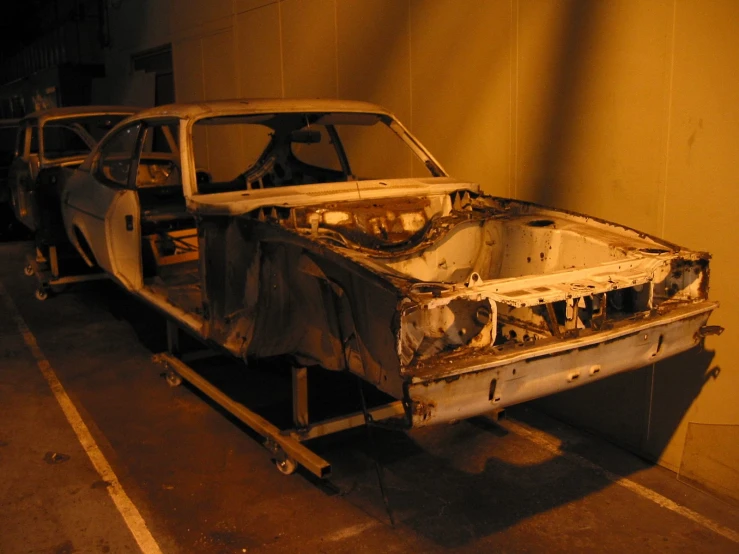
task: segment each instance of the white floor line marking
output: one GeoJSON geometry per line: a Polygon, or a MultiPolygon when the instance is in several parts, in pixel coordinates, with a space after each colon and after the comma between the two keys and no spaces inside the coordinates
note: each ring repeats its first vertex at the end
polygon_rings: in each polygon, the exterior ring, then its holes
{"type": "Polygon", "coordinates": [[[739,533],[715,522],[708,518],[665,497],[654,491],[631,480],[614,473],[575,453],[563,451],[558,445],[554,444],[547,433],[526,427],[510,420],[500,421],[503,427],[516,434],[525,438],[543,448],[599,475],[664,508],[672,511],[722,536],[735,543],[739,544],[739,533]]]}
{"type": "Polygon", "coordinates": [[[325,538],[326,541],[335,542],[356,536],[373,527],[374,527],[380,524],[376,521],[371,521],[369,522],[348,527],[332,534],[325,538]]]}
{"type": "Polygon", "coordinates": [[[0,281],[0,293],[25,343],[36,360],[37,364],[79,441],[101,478],[108,483],[107,490],[116,507],[119,511],[141,550],[145,554],[162,554],[160,549],[139,512],[122,487],[111,466],[94,440],[89,430],[55,373],[50,363],[45,357],[37,342],[2,283],[0,281]]]}

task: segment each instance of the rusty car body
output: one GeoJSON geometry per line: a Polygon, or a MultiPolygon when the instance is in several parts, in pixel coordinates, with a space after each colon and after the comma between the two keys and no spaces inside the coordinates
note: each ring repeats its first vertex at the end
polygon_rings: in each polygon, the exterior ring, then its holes
{"type": "Polygon", "coordinates": [[[83,162],[97,142],[117,123],[135,113],[139,109],[121,106],[82,106],[46,109],[28,114],[19,121],[14,160],[10,165],[8,176],[10,198],[15,216],[21,223],[36,234],[37,240],[45,244],[53,244],[66,240],[61,218],[59,192],[66,175],[83,162]]]}
{"type": "Polygon", "coordinates": [[[351,372],[404,403],[408,425],[419,426],[468,418],[650,364],[695,346],[710,329],[705,324],[718,303],[708,300],[709,256],[615,224],[582,215],[484,194],[476,184],[451,179],[428,151],[386,109],[368,103],[332,100],[244,100],[163,106],[141,112],[112,130],[65,184],[63,212],[69,238],[89,264],[101,266],[114,280],[205,341],[248,361],[281,356],[292,364],[351,372]]]}

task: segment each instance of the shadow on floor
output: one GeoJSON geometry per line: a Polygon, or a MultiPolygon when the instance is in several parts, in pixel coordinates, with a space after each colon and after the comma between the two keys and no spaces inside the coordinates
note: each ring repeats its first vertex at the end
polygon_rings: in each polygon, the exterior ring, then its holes
{"type": "Polygon", "coordinates": [[[16,219],[9,204],[5,203],[0,203],[0,243],[7,242],[30,240],[32,236],[31,232],[20,223],[16,219]]]}
{"type": "MultiPolygon", "coordinates": [[[[367,441],[367,430],[362,428],[312,441],[309,446],[334,465],[334,475],[326,483],[315,480],[306,471],[301,474],[327,494],[337,495],[379,520],[389,522],[379,489],[373,460],[378,459],[383,469],[391,510],[397,520],[442,547],[463,546],[535,516],[569,504],[611,486],[612,482],[597,473],[587,471],[563,457],[542,450],[540,459],[530,460],[519,443],[526,440],[483,418],[478,418],[455,425],[444,425],[407,432],[373,428],[373,442],[367,441]]],[[[289,370],[278,362],[248,368],[238,360],[225,356],[191,364],[206,378],[232,397],[283,428],[291,427],[291,383],[289,370]]],[[[166,349],[165,319],[111,283],[94,283],[80,298],[128,323],[143,345],[153,353],[166,349]]],[[[718,370],[711,367],[713,353],[697,350],[679,356],[680,374],[673,374],[676,384],[670,411],[663,410],[660,426],[667,433],[655,445],[666,445],[670,429],[674,430],[706,382],[718,376],[718,370]]],[[[356,379],[352,376],[316,369],[310,369],[310,410],[313,417],[320,419],[361,409],[356,379]]],[[[649,462],[623,454],[613,470],[625,477],[651,466],[649,462]]],[[[261,440],[259,436],[196,390],[191,390],[254,439],[261,440]]],[[[364,389],[372,405],[386,402],[389,398],[365,384],[364,389]]],[[[590,456],[585,445],[564,443],[561,450],[590,456]]],[[[624,396],[612,395],[613,407],[633,402],[626,387],[624,396]]],[[[588,395],[588,387],[581,387],[576,393],[588,395]]],[[[613,409],[604,403],[601,408],[606,412],[613,409]]],[[[536,428],[538,424],[534,416],[530,422],[536,428]]]]}

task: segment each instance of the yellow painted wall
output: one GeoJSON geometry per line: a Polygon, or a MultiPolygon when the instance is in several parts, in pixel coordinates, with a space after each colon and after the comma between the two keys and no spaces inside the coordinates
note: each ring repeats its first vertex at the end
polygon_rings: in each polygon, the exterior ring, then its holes
{"type": "MultiPolygon", "coordinates": [[[[486,191],[564,207],[623,223],[687,246],[713,252],[712,295],[723,303],[713,322],[727,327],[723,336],[707,340],[707,349],[546,400],[540,405],[582,425],[595,428],[679,471],[685,451],[694,452],[687,424],[718,424],[710,436],[716,448],[737,449],[720,429],[739,425],[739,404],[734,397],[739,388],[739,297],[733,288],[739,265],[730,230],[739,206],[736,164],[739,157],[739,80],[735,60],[739,45],[739,3],[734,0],[235,0],[151,0],[148,10],[160,19],[146,22],[143,38],[150,43],[158,23],[163,43],[172,39],[177,99],[182,101],[233,96],[338,97],[375,101],[391,108],[434,153],[452,175],[482,183],[486,191]]],[[[700,464],[691,464],[691,479],[700,473],[700,464]]]]}
{"type": "MultiPolygon", "coordinates": [[[[691,408],[671,444],[669,461],[677,460],[682,452],[680,446],[693,450],[689,440],[685,440],[688,422],[739,425],[739,402],[735,399],[739,388],[739,294],[735,285],[739,266],[733,229],[739,210],[739,180],[737,173],[739,149],[739,73],[735,70],[737,45],[739,41],[739,3],[731,0],[723,1],[681,0],[677,5],[674,28],[674,43],[670,92],[670,116],[667,138],[664,204],[663,235],[679,243],[713,252],[711,294],[723,304],[713,322],[727,328],[723,336],[708,341],[708,348],[717,352],[710,366],[718,371],[718,376],[708,382],[691,408]]],[[[733,482],[724,482],[735,499],[739,497],[739,443],[734,440],[736,429],[725,428],[706,448],[730,451],[729,459],[733,460],[733,482]]]]}

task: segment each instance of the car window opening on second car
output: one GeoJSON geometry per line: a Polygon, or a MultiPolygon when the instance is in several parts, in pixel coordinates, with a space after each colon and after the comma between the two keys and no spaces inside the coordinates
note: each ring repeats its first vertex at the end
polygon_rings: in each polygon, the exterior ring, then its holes
{"type": "MultiPolygon", "coordinates": [[[[60,119],[53,119],[46,122],[42,127],[41,131],[43,146],[43,157],[48,160],[52,160],[67,157],[87,155],[98,141],[102,139],[111,128],[130,114],[106,114],[96,115],[81,115],[60,119]]],[[[39,152],[36,144],[34,152],[39,152]]],[[[32,154],[34,151],[34,146],[32,146],[32,154]]]]}

